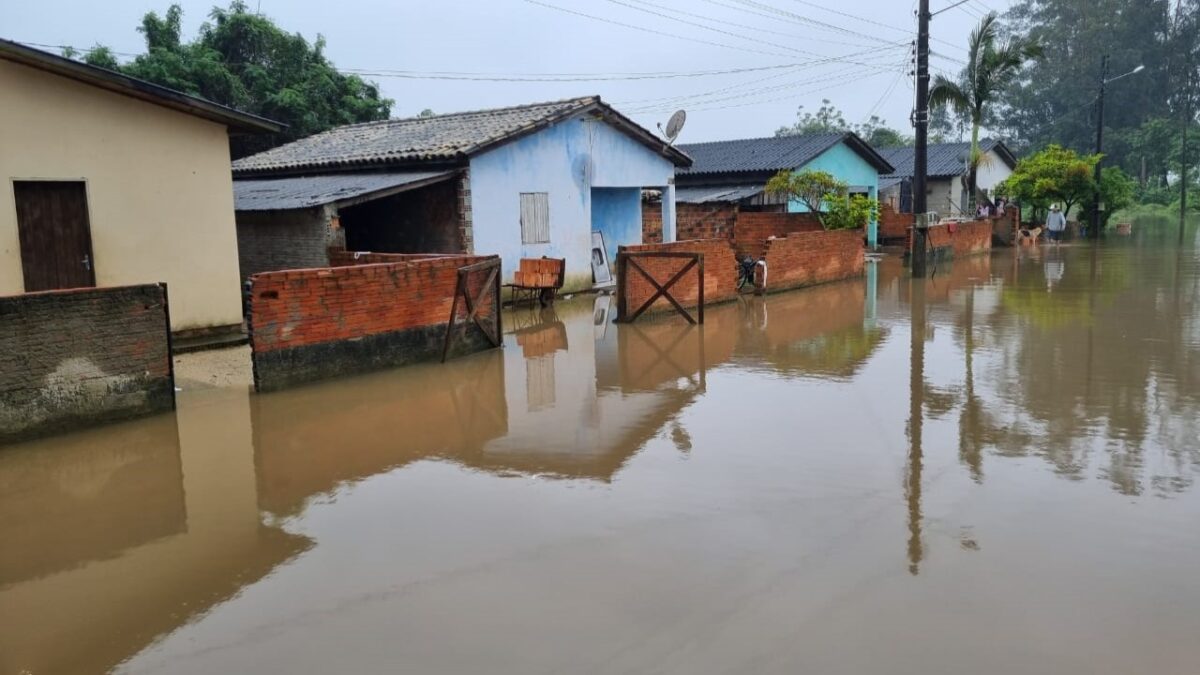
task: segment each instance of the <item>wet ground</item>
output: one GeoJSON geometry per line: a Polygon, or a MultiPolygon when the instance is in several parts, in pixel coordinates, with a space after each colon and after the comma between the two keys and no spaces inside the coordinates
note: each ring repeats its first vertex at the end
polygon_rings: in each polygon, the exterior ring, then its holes
{"type": "Polygon", "coordinates": [[[504,350],[257,397],[236,372],[237,349],[214,357],[228,377],[209,382],[202,366],[183,379],[178,413],[0,450],[0,673],[552,673],[1187,673],[1200,670],[1200,292],[1198,258],[1145,239],[1110,245],[1002,253],[943,266],[929,281],[912,283],[893,257],[864,279],[710,308],[703,329],[672,320],[612,326],[607,298],[578,298],[546,311],[508,314],[504,350]]]}

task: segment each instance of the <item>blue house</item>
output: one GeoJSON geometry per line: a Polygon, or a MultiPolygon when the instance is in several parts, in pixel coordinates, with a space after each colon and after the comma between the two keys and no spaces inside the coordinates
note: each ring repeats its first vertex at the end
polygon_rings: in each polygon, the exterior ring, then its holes
{"type": "MultiPolygon", "coordinates": [[[[798,201],[786,201],[765,191],[766,182],[779,171],[823,170],[847,184],[851,194],[861,194],[878,199],[880,174],[890,174],[894,169],[877,151],[855,134],[848,132],[735,140],[679,145],[693,160],[691,167],[681,167],[676,170],[676,200],[678,204],[736,204],[741,210],[803,212],[808,210],[798,201]]],[[[869,243],[874,246],[877,238],[876,223],[872,223],[867,232],[869,243]]]]}
{"type": "Polygon", "coordinates": [[[613,261],[618,246],[642,243],[642,189],[661,190],[664,236],[673,241],[675,217],[674,172],[692,161],[684,154],[593,96],[556,102],[352,125],[334,129],[234,162],[235,196],[242,275],[281,268],[328,265],[328,247],[374,252],[500,254],[504,279],[510,281],[521,257],[566,258],[566,290],[586,289],[611,278],[603,253],[613,261]]]}

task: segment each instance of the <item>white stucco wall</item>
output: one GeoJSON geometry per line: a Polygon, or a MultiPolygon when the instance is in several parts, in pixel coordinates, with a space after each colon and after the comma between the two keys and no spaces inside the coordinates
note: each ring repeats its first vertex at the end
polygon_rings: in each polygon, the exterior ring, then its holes
{"type": "Polygon", "coordinates": [[[591,234],[592,188],[662,188],[672,181],[675,169],[671,161],[607,124],[586,116],[577,116],[474,157],[470,163],[471,200],[474,249],[477,254],[500,254],[503,262],[503,280],[510,281],[521,257],[565,257],[567,273],[566,291],[592,287],[590,260],[591,234]],[[549,194],[550,243],[523,245],[521,239],[519,193],[544,192],[549,194]]]}
{"type": "Polygon", "coordinates": [[[982,190],[992,191],[1000,183],[1012,175],[1013,171],[994,150],[986,153],[984,161],[977,172],[977,186],[982,190]]]}
{"type": "Polygon", "coordinates": [[[241,318],[238,260],[227,130],[225,126],[7,61],[0,61],[0,87],[4,101],[0,108],[0,262],[0,294],[16,294],[25,291],[12,180],[83,180],[86,184],[96,284],[103,286],[167,282],[173,330],[240,324],[241,318]]]}

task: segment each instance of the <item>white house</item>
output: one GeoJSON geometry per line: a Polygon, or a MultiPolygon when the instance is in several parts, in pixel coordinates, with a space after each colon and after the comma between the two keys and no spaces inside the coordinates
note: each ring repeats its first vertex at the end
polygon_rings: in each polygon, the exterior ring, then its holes
{"type": "MultiPolygon", "coordinates": [[[[967,161],[970,151],[970,142],[930,144],[928,148],[927,208],[944,216],[962,216],[968,204],[966,183],[967,161]]],[[[914,174],[914,147],[878,148],[879,153],[896,169],[895,173],[880,177],[879,188],[880,202],[891,205],[894,210],[901,213],[912,213],[912,181],[914,174]]],[[[1016,157],[1000,140],[984,139],[979,142],[984,156],[977,173],[976,184],[982,196],[991,198],[995,187],[1011,175],[1016,165],[1016,157]]]]}

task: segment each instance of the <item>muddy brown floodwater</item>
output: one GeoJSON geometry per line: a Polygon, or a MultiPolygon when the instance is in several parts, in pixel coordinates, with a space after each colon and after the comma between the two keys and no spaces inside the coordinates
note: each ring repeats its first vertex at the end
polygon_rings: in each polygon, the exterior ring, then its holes
{"type": "Polygon", "coordinates": [[[620,326],[610,324],[608,298],[575,298],[550,311],[512,312],[503,350],[261,396],[241,385],[184,387],[176,413],[0,450],[0,673],[589,673],[1194,674],[1200,671],[1200,267],[1196,257],[1143,238],[1103,248],[1068,247],[961,260],[914,284],[893,257],[864,279],[713,307],[701,329],[674,319],[620,326]]]}

